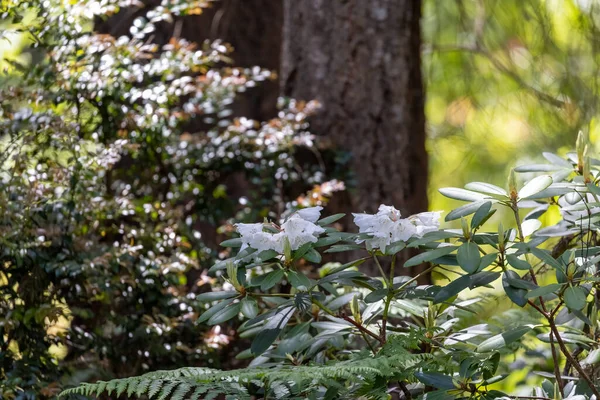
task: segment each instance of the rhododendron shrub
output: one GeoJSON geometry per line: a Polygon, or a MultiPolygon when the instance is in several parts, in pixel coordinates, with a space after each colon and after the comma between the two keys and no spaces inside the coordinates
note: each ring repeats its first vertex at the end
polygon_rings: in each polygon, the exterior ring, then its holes
{"type": "Polygon", "coordinates": [[[438,212],[404,216],[391,205],[381,205],[377,214],[353,214],[358,233],[337,231],[335,224],[343,215],[322,216],[320,207],[301,210],[284,219],[237,225],[239,236],[221,243],[225,246],[239,249],[236,255],[215,264],[210,272],[224,281],[224,290],[201,294],[197,299],[209,306],[197,322],[217,326],[231,320],[244,321],[237,334],[253,341],[237,357],[252,359],[248,368],[228,371],[200,368],[160,371],[132,378],[84,385],[67,392],[88,394],[115,393],[198,399],[221,395],[230,399],[270,398],[275,399],[386,399],[390,398],[455,399],[599,399],[600,327],[598,284],[600,253],[598,240],[600,161],[591,157],[584,135],[578,136],[577,151],[564,157],[544,152],[547,163],[519,166],[511,171],[506,188],[479,181],[461,187],[439,189],[446,196],[465,203],[446,214],[445,221],[460,221],[460,230],[440,227],[438,212]],[[436,272],[436,285],[418,286],[418,278],[405,275],[404,268],[428,262],[429,266],[422,274],[436,272]],[[322,261],[322,256],[347,251],[362,253],[362,257],[346,264],[322,261]],[[382,275],[372,278],[361,271],[368,262],[378,265],[382,275]],[[551,208],[558,209],[559,221],[546,227],[542,221],[551,208]],[[510,394],[499,390],[503,382],[514,380],[515,374],[521,382],[510,394]],[[397,254],[418,249],[419,253],[399,266],[397,254]],[[493,219],[498,209],[511,216],[510,225],[493,219]],[[386,273],[379,263],[384,257],[390,260],[391,270],[386,273]]]}

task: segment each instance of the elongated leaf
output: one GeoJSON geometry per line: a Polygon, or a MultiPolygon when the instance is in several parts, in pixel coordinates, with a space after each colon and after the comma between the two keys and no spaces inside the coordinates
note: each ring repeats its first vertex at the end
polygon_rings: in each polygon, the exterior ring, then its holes
{"type": "Polygon", "coordinates": [[[362,248],[361,246],[354,244],[343,244],[341,245],[334,245],[329,248],[325,251],[325,253],[329,253],[342,252],[358,250],[362,248]]]}
{"type": "Polygon", "coordinates": [[[498,257],[498,253],[490,253],[481,257],[481,261],[479,266],[477,271],[481,271],[493,263],[498,257]]]}
{"type": "Polygon", "coordinates": [[[506,277],[507,281],[510,285],[511,286],[515,288],[529,290],[534,290],[538,288],[538,286],[533,283],[522,278],[514,278],[506,277]]]}
{"type": "Polygon", "coordinates": [[[208,321],[208,325],[216,325],[228,321],[236,316],[240,313],[241,303],[236,303],[231,305],[215,313],[208,321]]]}
{"type": "Polygon", "coordinates": [[[501,273],[500,272],[482,271],[470,276],[470,281],[469,288],[473,289],[474,288],[487,285],[493,282],[500,277],[501,273]]]}
{"type": "Polygon", "coordinates": [[[595,365],[599,363],[600,363],[600,349],[596,349],[591,351],[588,355],[583,361],[582,363],[588,365],[595,365]]]}
{"type": "Polygon", "coordinates": [[[487,196],[483,195],[479,193],[459,188],[450,187],[448,188],[443,188],[439,189],[439,192],[446,197],[458,200],[467,201],[479,201],[484,200],[487,196]]]}
{"type": "Polygon", "coordinates": [[[465,185],[465,188],[472,191],[484,193],[489,194],[498,195],[506,197],[508,196],[507,191],[502,188],[488,183],[482,182],[472,182],[465,185]]]}
{"type": "Polygon", "coordinates": [[[469,273],[473,273],[477,271],[480,265],[481,258],[479,252],[479,248],[476,243],[470,242],[464,242],[459,248],[457,252],[457,260],[461,268],[465,271],[469,273]]]}
{"type": "Polygon", "coordinates": [[[561,167],[570,169],[574,168],[572,163],[553,153],[547,152],[543,152],[542,154],[544,158],[553,164],[561,167]]]}
{"type": "Polygon", "coordinates": [[[558,284],[551,284],[546,286],[542,286],[529,292],[526,296],[528,299],[540,297],[553,293],[557,293],[561,288],[563,285],[556,283],[558,284]]]}
{"type": "Polygon", "coordinates": [[[462,291],[470,287],[471,281],[471,276],[465,275],[451,282],[447,285],[441,288],[435,296],[433,301],[434,305],[448,300],[453,297],[457,295],[462,291]]]}
{"type": "Polygon", "coordinates": [[[303,258],[308,261],[317,264],[321,262],[321,255],[315,249],[311,248],[303,255],[303,258]]]}
{"type": "Polygon", "coordinates": [[[506,346],[507,345],[514,342],[519,339],[534,328],[532,327],[534,326],[529,325],[525,326],[522,326],[502,333],[491,337],[480,344],[477,348],[477,352],[481,353],[495,351],[506,346]]]}
{"type": "Polygon", "coordinates": [[[536,194],[548,188],[552,183],[552,178],[548,175],[543,175],[535,178],[531,180],[520,190],[518,194],[519,198],[527,198],[536,194]]]}
{"type": "Polygon", "coordinates": [[[382,288],[384,289],[379,289],[372,292],[367,295],[364,299],[365,303],[373,303],[378,301],[386,297],[389,291],[387,288],[382,288]]]}
{"type": "Polygon", "coordinates": [[[284,275],[284,271],[282,269],[278,269],[268,273],[264,279],[261,283],[260,287],[261,291],[266,291],[274,286],[281,281],[284,275]]]}
{"type": "Polygon", "coordinates": [[[406,248],[406,243],[403,241],[399,241],[392,243],[388,246],[387,246],[385,250],[385,254],[390,256],[396,254],[405,248],[406,248]]]}
{"type": "Polygon", "coordinates": [[[450,221],[458,219],[472,214],[476,212],[486,201],[478,201],[468,204],[464,205],[451,211],[445,218],[446,221],[450,221]]]}
{"type": "Polygon", "coordinates": [[[519,259],[518,257],[513,254],[506,255],[506,259],[510,265],[514,268],[521,270],[530,270],[531,266],[527,261],[519,259]]]}
{"type": "Polygon", "coordinates": [[[198,323],[202,323],[209,320],[211,317],[229,305],[233,302],[233,299],[228,299],[218,303],[206,311],[201,315],[197,321],[198,323]]]}
{"type": "Polygon", "coordinates": [[[428,386],[434,387],[438,389],[453,389],[457,386],[454,385],[452,377],[441,373],[435,372],[417,372],[413,374],[417,379],[423,383],[428,386]]]}
{"type": "Polygon", "coordinates": [[[251,345],[251,353],[257,356],[265,352],[278,337],[282,329],[276,328],[271,329],[264,329],[260,331],[253,341],[251,345]]]}
{"type": "Polygon", "coordinates": [[[312,285],[312,284],[309,278],[301,272],[289,271],[287,273],[287,277],[291,285],[298,290],[302,290],[305,291],[309,289],[312,285]]]}
{"type": "Polygon", "coordinates": [[[551,197],[560,196],[577,190],[581,191],[585,186],[568,183],[560,182],[558,183],[554,183],[547,188],[534,194],[528,196],[527,199],[545,199],[551,197]]]}
{"type": "Polygon", "coordinates": [[[436,259],[445,255],[449,254],[457,248],[454,246],[445,246],[429,251],[425,252],[413,257],[407,261],[404,265],[404,267],[409,267],[418,265],[424,262],[428,262],[436,259]]]}
{"type": "Polygon", "coordinates": [[[578,286],[569,286],[564,293],[564,301],[567,307],[572,310],[580,310],[584,308],[587,303],[586,296],[584,289],[578,286]]]}
{"type": "Polygon", "coordinates": [[[345,216],[345,214],[343,213],[339,213],[320,219],[317,223],[318,225],[323,226],[328,225],[337,221],[345,216]]]}
{"type": "Polygon", "coordinates": [[[539,229],[542,225],[542,224],[539,220],[535,219],[531,219],[523,221],[522,226],[523,235],[526,237],[530,236],[532,234],[539,229]]]}
{"type": "Polygon", "coordinates": [[[541,249],[533,247],[530,250],[533,255],[534,255],[545,263],[557,269],[562,270],[564,269],[560,262],[552,257],[552,256],[548,251],[541,249]]]}
{"type": "Polygon", "coordinates": [[[550,172],[555,171],[561,168],[561,167],[555,165],[547,164],[528,164],[530,165],[517,166],[514,170],[521,173],[524,172],[550,172]]]}
{"type": "Polygon", "coordinates": [[[234,297],[238,295],[238,292],[234,291],[220,291],[216,292],[208,292],[200,294],[196,297],[196,300],[203,303],[209,302],[226,299],[234,297]]]}
{"type": "Polygon", "coordinates": [[[507,295],[511,301],[521,307],[524,307],[527,303],[527,297],[526,299],[527,290],[520,288],[516,288],[510,285],[509,278],[516,279],[520,279],[519,275],[515,272],[510,270],[506,270],[503,276],[502,282],[504,290],[507,295]]]}
{"type": "Polygon", "coordinates": [[[319,239],[318,239],[316,243],[314,243],[314,247],[320,247],[329,246],[334,244],[342,240],[340,237],[328,236],[327,237],[323,237],[319,239]]]}
{"type": "Polygon", "coordinates": [[[249,297],[245,298],[241,301],[241,312],[245,317],[250,319],[255,318],[258,314],[258,306],[256,300],[252,298],[249,297]]]}
{"type": "Polygon", "coordinates": [[[242,242],[241,238],[231,238],[233,239],[226,240],[220,243],[220,246],[225,247],[231,247],[233,248],[242,246],[242,242]]]}
{"type": "Polygon", "coordinates": [[[488,201],[483,203],[475,213],[471,221],[471,229],[474,230],[481,226],[495,211],[490,213],[492,203],[488,201]]]}

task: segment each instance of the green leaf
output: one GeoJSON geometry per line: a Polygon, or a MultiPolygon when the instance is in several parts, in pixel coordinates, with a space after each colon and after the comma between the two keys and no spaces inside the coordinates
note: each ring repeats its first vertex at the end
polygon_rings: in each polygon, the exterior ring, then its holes
{"type": "Polygon", "coordinates": [[[220,246],[225,247],[231,247],[233,248],[237,247],[241,247],[243,243],[242,242],[241,238],[233,238],[224,241],[220,243],[220,246]]]}
{"type": "Polygon", "coordinates": [[[531,266],[527,261],[519,259],[518,257],[513,254],[506,255],[506,259],[510,265],[514,268],[521,270],[530,270],[531,266]]]}
{"type": "Polygon", "coordinates": [[[216,304],[216,305],[210,308],[201,315],[197,321],[198,323],[202,323],[210,319],[214,315],[229,305],[232,304],[234,299],[229,299],[216,304]]]}
{"type": "Polygon", "coordinates": [[[562,168],[555,165],[543,164],[531,164],[529,165],[517,166],[514,170],[521,173],[524,172],[548,172],[555,171],[562,168]]]}
{"type": "Polygon", "coordinates": [[[465,185],[466,189],[474,191],[483,193],[508,197],[507,191],[502,188],[488,183],[482,182],[472,182],[465,185]]]}
{"type": "Polygon", "coordinates": [[[254,299],[249,297],[245,297],[241,302],[241,312],[246,318],[251,319],[257,316],[258,312],[258,308],[257,301],[254,299]]]}
{"type": "Polygon", "coordinates": [[[303,255],[303,258],[307,261],[317,264],[321,262],[321,255],[315,249],[311,248],[303,255]]]}
{"type": "Polygon", "coordinates": [[[298,290],[307,291],[312,285],[310,279],[300,272],[291,271],[287,271],[287,277],[291,285],[298,290]]]}
{"type": "Polygon", "coordinates": [[[317,242],[312,246],[317,247],[323,247],[332,245],[342,240],[342,238],[338,237],[331,236],[328,236],[318,239],[317,242]]]}
{"type": "Polygon", "coordinates": [[[321,219],[316,223],[320,226],[325,226],[337,221],[345,216],[345,214],[343,213],[339,213],[321,219]]]}
{"type": "Polygon", "coordinates": [[[268,273],[262,282],[260,286],[261,291],[266,291],[274,286],[281,281],[284,275],[284,271],[282,269],[278,269],[268,273]]]}
{"type": "Polygon", "coordinates": [[[208,320],[207,325],[216,325],[228,321],[236,316],[240,313],[241,303],[236,303],[231,305],[217,312],[208,320]]]}
{"type": "Polygon", "coordinates": [[[500,277],[501,273],[499,272],[486,271],[482,271],[470,276],[470,281],[469,288],[473,289],[474,288],[487,285],[493,282],[500,277]]]}
{"type": "Polygon", "coordinates": [[[578,286],[569,286],[564,292],[563,298],[566,305],[569,309],[574,310],[580,310],[584,308],[587,303],[587,297],[584,289],[578,286]]]}
{"type": "Polygon", "coordinates": [[[522,199],[532,196],[544,190],[549,187],[552,183],[552,178],[548,175],[543,175],[532,179],[518,192],[518,197],[522,199]]]}
{"type": "Polygon", "coordinates": [[[490,212],[492,203],[488,201],[483,203],[475,213],[471,221],[471,229],[474,230],[480,227],[495,211],[490,212]]]}
{"type": "Polygon", "coordinates": [[[538,288],[538,286],[533,283],[522,278],[510,278],[510,277],[506,279],[510,285],[511,286],[515,288],[528,290],[534,290],[538,288]]]}
{"type": "Polygon", "coordinates": [[[574,168],[570,161],[568,161],[557,155],[553,153],[547,152],[543,152],[542,154],[544,158],[553,164],[564,168],[570,169],[574,168]]]}
{"type": "Polygon", "coordinates": [[[345,244],[343,245],[334,245],[325,251],[325,253],[329,253],[342,252],[358,250],[362,249],[362,247],[358,245],[354,244],[345,244]]]}
{"type": "Polygon", "coordinates": [[[389,291],[387,288],[382,288],[384,289],[379,289],[372,292],[367,295],[364,299],[365,303],[373,303],[378,301],[386,297],[389,291]]]}
{"type": "Polygon", "coordinates": [[[600,194],[600,187],[597,186],[592,183],[588,183],[587,186],[588,190],[593,194],[597,196],[599,196],[600,194]]]}
{"type": "Polygon", "coordinates": [[[479,252],[479,248],[476,243],[470,242],[465,242],[458,248],[457,255],[457,260],[461,268],[465,271],[471,274],[477,271],[480,265],[481,258],[479,252]]]}
{"type": "Polygon", "coordinates": [[[435,304],[441,303],[457,295],[462,291],[470,287],[471,281],[471,276],[465,275],[451,282],[447,285],[441,288],[435,296],[433,302],[435,304]]]}
{"type": "Polygon", "coordinates": [[[443,188],[439,189],[439,192],[446,197],[453,199],[464,201],[479,201],[484,200],[487,196],[483,195],[479,193],[459,188],[450,187],[448,188],[443,188]]]}
{"type": "Polygon", "coordinates": [[[546,286],[542,286],[529,292],[526,296],[528,299],[540,297],[553,293],[555,293],[560,290],[563,285],[556,283],[558,284],[551,284],[546,286]]]}
{"type": "Polygon", "coordinates": [[[595,365],[599,363],[600,363],[600,349],[596,349],[591,351],[588,355],[583,361],[582,363],[588,365],[595,365]]]}
{"type": "Polygon", "coordinates": [[[255,262],[258,263],[264,262],[269,260],[279,255],[279,253],[273,250],[267,250],[260,252],[256,257],[255,262]]]}
{"type": "Polygon", "coordinates": [[[560,262],[553,258],[551,254],[546,250],[541,249],[534,247],[533,246],[530,250],[531,253],[545,263],[551,266],[556,269],[563,270],[563,267],[560,262]]]}
{"type": "Polygon", "coordinates": [[[456,246],[444,246],[433,250],[422,253],[409,259],[404,265],[404,267],[409,267],[419,265],[422,263],[431,261],[443,256],[449,254],[455,250],[456,250],[456,246]]]}
{"type": "Polygon", "coordinates": [[[526,296],[527,294],[527,290],[511,286],[509,282],[509,278],[516,279],[520,279],[519,275],[515,271],[506,270],[503,276],[502,282],[504,290],[507,295],[511,301],[521,307],[523,307],[527,304],[527,300],[526,296]]]}
{"type": "Polygon", "coordinates": [[[502,333],[491,337],[484,341],[477,347],[476,351],[481,353],[495,351],[519,339],[534,328],[530,324],[528,326],[522,326],[502,333]]]}
{"type": "Polygon", "coordinates": [[[196,300],[202,303],[206,303],[219,300],[222,300],[234,297],[238,295],[238,292],[234,291],[219,291],[217,292],[208,292],[199,294],[196,298],[196,300]]]}
{"type": "Polygon", "coordinates": [[[453,210],[445,216],[445,221],[450,221],[458,219],[472,214],[476,212],[486,201],[480,201],[467,204],[453,210]]]}
{"type": "Polygon", "coordinates": [[[253,341],[251,345],[251,352],[256,356],[260,355],[265,352],[278,337],[282,329],[276,328],[270,329],[264,329],[260,331],[253,341]]]}
{"type": "Polygon", "coordinates": [[[498,253],[489,253],[481,257],[481,261],[479,266],[477,271],[481,271],[493,263],[497,258],[498,257],[498,253]]]}
{"type": "Polygon", "coordinates": [[[396,254],[405,248],[406,248],[406,243],[403,241],[392,242],[389,246],[386,247],[385,254],[389,256],[395,255],[396,254]]]}
{"type": "Polygon", "coordinates": [[[451,376],[445,375],[441,373],[435,372],[415,372],[414,375],[418,380],[428,386],[434,387],[438,389],[455,389],[456,387],[451,376]]]}

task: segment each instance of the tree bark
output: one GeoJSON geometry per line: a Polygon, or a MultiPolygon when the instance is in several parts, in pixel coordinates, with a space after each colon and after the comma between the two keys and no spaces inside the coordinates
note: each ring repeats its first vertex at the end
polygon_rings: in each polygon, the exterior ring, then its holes
{"type": "Polygon", "coordinates": [[[427,181],[428,169],[425,142],[424,94],[420,65],[420,26],[421,0],[284,0],[283,46],[280,85],[284,95],[303,100],[318,99],[323,105],[323,111],[311,121],[311,132],[330,139],[335,146],[351,153],[356,185],[349,192],[348,200],[339,206],[342,212],[375,212],[380,204],[393,205],[406,215],[428,210],[427,181]]]}

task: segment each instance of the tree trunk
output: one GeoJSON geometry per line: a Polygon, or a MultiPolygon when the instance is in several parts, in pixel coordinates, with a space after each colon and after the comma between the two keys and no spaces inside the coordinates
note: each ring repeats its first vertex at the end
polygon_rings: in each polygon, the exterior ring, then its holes
{"type": "Polygon", "coordinates": [[[284,0],[284,21],[281,75],[280,85],[284,95],[303,100],[318,99],[324,107],[321,113],[311,121],[311,132],[330,139],[334,145],[351,153],[356,184],[348,194],[348,201],[339,206],[342,212],[375,212],[380,204],[393,205],[407,215],[427,210],[427,156],[425,148],[424,98],[420,64],[420,0],[284,0]]]}

